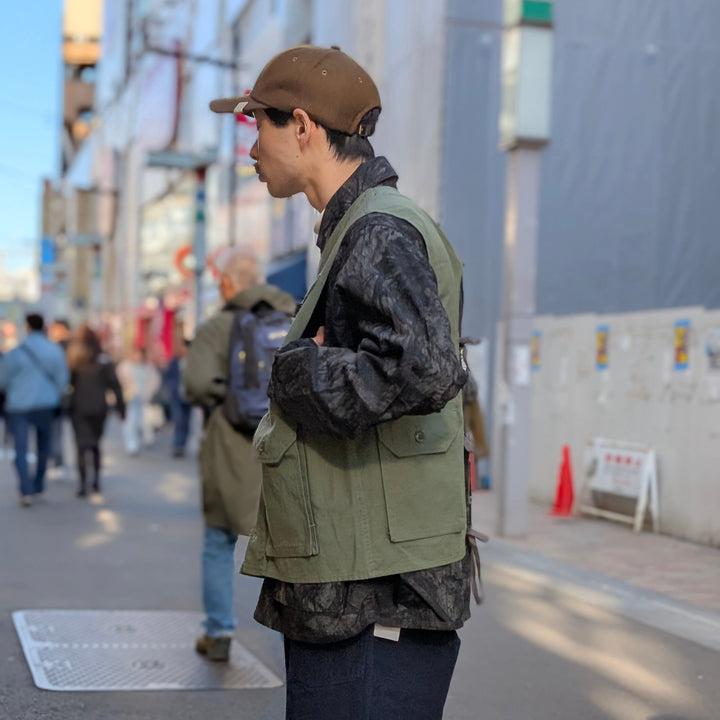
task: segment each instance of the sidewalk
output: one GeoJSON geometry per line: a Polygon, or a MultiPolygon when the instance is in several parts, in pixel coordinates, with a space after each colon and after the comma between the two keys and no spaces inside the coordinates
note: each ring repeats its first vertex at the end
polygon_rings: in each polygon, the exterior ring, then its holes
{"type": "Polygon", "coordinates": [[[711,613],[720,613],[720,549],[713,548],[646,532],[635,534],[629,526],[609,521],[586,517],[555,518],[549,515],[549,507],[530,504],[527,536],[521,539],[496,536],[497,496],[494,491],[475,491],[473,498],[473,527],[491,536],[489,548],[497,546],[506,551],[539,555],[568,566],[614,579],[711,613]]]}
{"type": "MultiPolygon", "coordinates": [[[[495,493],[479,491],[474,497],[475,526],[491,536],[489,545],[481,548],[486,600],[461,630],[461,654],[444,715],[448,720],[566,718],[634,720],[675,712],[677,717],[714,717],[714,712],[699,712],[701,701],[717,706],[717,682],[697,680],[699,676],[715,679],[720,639],[718,551],[648,534],[636,536],[625,526],[594,520],[549,518],[544,507],[531,507],[528,537],[523,540],[508,540],[495,535],[495,493]],[[637,694],[632,713],[604,713],[604,701],[637,694]],[[677,592],[666,578],[682,567],[684,592],[677,592]],[[637,690],[635,672],[652,680],[637,690]]],[[[106,720],[156,720],[161,717],[182,720],[277,720],[284,715],[284,688],[176,691],[167,689],[139,692],[44,692],[35,687],[12,620],[16,611],[130,611],[198,614],[201,610],[200,556],[203,529],[195,458],[171,459],[169,430],[162,431],[155,446],[130,459],[122,452],[118,424],[111,421],[105,447],[104,497],[88,501],[75,499],[75,478],[49,481],[46,496],[28,509],[18,507],[15,474],[6,458],[0,465],[0,545],[13,549],[0,555],[0,614],[0,643],[7,649],[0,663],[0,719],[22,720],[74,718],[81,715],[106,720]]],[[[235,588],[236,640],[276,675],[284,676],[282,637],[256,623],[252,617],[260,586],[260,580],[237,574],[235,588]]],[[[184,642],[170,659],[195,658],[192,642],[184,642]]],[[[157,660],[142,649],[136,661],[157,660]]],[[[239,563],[245,547],[241,541],[235,555],[239,563]]],[[[191,627],[191,641],[201,628],[191,627]]]]}

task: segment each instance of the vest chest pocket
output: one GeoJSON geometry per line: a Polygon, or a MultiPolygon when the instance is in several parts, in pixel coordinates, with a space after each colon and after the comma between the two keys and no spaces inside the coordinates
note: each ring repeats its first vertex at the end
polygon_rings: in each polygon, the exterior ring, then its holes
{"type": "Polygon", "coordinates": [[[452,400],[441,412],[426,416],[407,416],[377,427],[383,488],[387,510],[390,538],[394,543],[449,534],[463,531],[466,526],[462,444],[463,439],[461,409],[458,401],[452,400]]]}
{"type": "Polygon", "coordinates": [[[305,459],[297,440],[296,427],[282,417],[278,411],[272,408],[261,421],[255,434],[253,444],[263,468],[262,481],[262,490],[268,534],[265,551],[268,557],[305,557],[317,554],[318,550],[316,530],[311,508],[305,459]]]}

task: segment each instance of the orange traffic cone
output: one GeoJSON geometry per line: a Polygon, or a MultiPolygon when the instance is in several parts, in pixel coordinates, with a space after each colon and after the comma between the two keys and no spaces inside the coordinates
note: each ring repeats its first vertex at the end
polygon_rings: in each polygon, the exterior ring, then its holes
{"type": "Polygon", "coordinates": [[[570,516],[574,499],[572,466],[571,461],[570,450],[568,445],[564,445],[562,451],[562,459],[559,471],[555,502],[549,514],[557,516],[570,516]]]}

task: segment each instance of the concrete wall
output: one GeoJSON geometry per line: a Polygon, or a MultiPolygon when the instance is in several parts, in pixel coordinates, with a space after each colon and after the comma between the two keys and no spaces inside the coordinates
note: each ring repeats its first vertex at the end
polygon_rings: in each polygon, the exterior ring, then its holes
{"type": "Polygon", "coordinates": [[[572,451],[576,496],[584,478],[583,457],[587,441],[595,436],[647,444],[655,448],[658,454],[661,533],[720,547],[720,367],[713,369],[708,345],[720,346],[720,312],[693,308],[679,308],[663,311],[609,315],[538,316],[535,326],[540,333],[540,367],[533,372],[531,496],[550,505],[554,497],[562,445],[568,443],[572,451]],[[675,322],[684,320],[690,321],[688,368],[675,369],[675,322]],[[609,325],[608,369],[598,369],[596,345],[598,325],[609,325]]]}

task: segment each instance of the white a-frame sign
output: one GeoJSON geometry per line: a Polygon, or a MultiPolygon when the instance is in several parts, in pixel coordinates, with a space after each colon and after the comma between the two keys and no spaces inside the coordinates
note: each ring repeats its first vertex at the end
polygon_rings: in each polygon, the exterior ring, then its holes
{"type": "Polygon", "coordinates": [[[632,524],[635,532],[640,532],[643,526],[646,513],[650,513],[653,531],[659,533],[659,502],[656,455],[655,450],[649,446],[601,438],[596,438],[588,442],[586,454],[587,479],[581,491],[580,510],[584,513],[632,524]],[[592,504],[592,491],[636,499],[634,516],[599,508],[592,504]]]}

